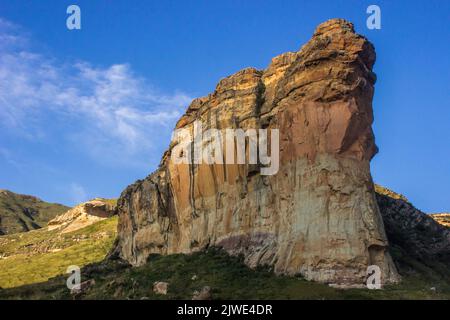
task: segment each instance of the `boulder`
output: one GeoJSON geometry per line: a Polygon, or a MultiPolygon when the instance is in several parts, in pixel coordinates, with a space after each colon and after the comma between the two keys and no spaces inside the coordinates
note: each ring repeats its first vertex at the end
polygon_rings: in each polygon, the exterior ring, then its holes
{"type": "Polygon", "coordinates": [[[207,286],[204,286],[200,291],[196,291],[194,292],[192,300],[211,300],[212,298],[212,291],[211,287],[207,286]]]}
{"type": "Polygon", "coordinates": [[[153,289],[154,293],[164,295],[168,294],[167,293],[169,284],[167,282],[163,282],[159,281],[158,282],[154,282],[153,287],[153,289]]]}

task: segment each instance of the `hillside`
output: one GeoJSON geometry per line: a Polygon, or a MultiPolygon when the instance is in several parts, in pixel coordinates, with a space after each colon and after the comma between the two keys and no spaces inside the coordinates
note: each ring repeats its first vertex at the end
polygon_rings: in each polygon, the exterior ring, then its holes
{"type": "Polygon", "coordinates": [[[58,229],[62,233],[66,233],[80,229],[115,215],[116,199],[109,199],[98,198],[82,203],[74,207],[63,214],[56,217],[48,222],[48,230],[58,229]]]}
{"type": "Polygon", "coordinates": [[[450,229],[442,225],[433,219],[430,215],[423,212],[414,207],[405,197],[385,188],[378,186],[376,195],[377,201],[383,220],[386,232],[389,242],[389,249],[394,261],[402,276],[411,275],[424,279],[434,279],[436,281],[450,285],[450,229]]]}
{"type": "Polygon", "coordinates": [[[50,231],[43,229],[25,233],[0,237],[0,288],[0,299],[74,299],[65,285],[67,266],[74,264],[84,267],[82,271],[82,281],[95,279],[95,285],[76,299],[190,299],[194,291],[206,286],[212,287],[213,299],[402,299],[450,299],[450,272],[448,268],[448,232],[426,215],[416,209],[400,195],[377,185],[377,197],[390,243],[390,252],[402,278],[401,284],[386,286],[385,290],[373,291],[362,289],[341,290],[296,276],[276,276],[272,269],[263,267],[252,269],[245,265],[242,257],[231,257],[223,251],[214,248],[188,255],[179,254],[166,256],[152,254],[145,265],[138,267],[132,267],[121,259],[103,259],[112,247],[116,235],[117,215],[76,231],[63,233],[64,227],[50,231]],[[168,281],[169,290],[167,295],[157,295],[151,290],[154,281],[168,281]]]}
{"type": "Polygon", "coordinates": [[[58,229],[49,230],[45,228],[22,233],[0,236],[0,287],[7,288],[45,281],[54,276],[65,274],[68,266],[73,265],[83,266],[103,260],[111,248],[116,235],[117,221],[117,216],[102,220],[83,228],[71,232],[63,232],[58,229]]]}
{"type": "Polygon", "coordinates": [[[442,225],[448,227],[450,227],[450,213],[438,213],[434,214],[429,215],[436,221],[442,225]]]}
{"type": "Polygon", "coordinates": [[[61,204],[49,203],[44,201],[36,197],[27,195],[17,194],[7,190],[0,190],[0,235],[24,232],[41,228],[47,225],[47,222],[54,218],[56,216],[68,210],[70,208],[61,204]]]}
{"type": "Polygon", "coordinates": [[[67,275],[55,277],[47,282],[9,289],[0,290],[0,299],[133,299],[137,300],[148,299],[185,299],[190,300],[195,292],[206,286],[210,286],[212,290],[212,299],[312,299],[316,300],[327,299],[450,299],[450,287],[447,283],[418,276],[405,275],[401,284],[388,286],[383,290],[351,289],[346,290],[334,288],[312,281],[308,281],[298,276],[276,276],[271,269],[265,268],[249,269],[240,257],[231,257],[224,251],[213,249],[209,250],[188,255],[178,254],[166,256],[152,255],[144,266],[132,267],[120,260],[107,260],[87,266],[82,271],[82,281],[94,279],[96,283],[81,295],[72,296],[65,285],[67,275]],[[165,281],[169,283],[167,295],[158,295],[153,292],[153,284],[157,281],[165,281]]]}

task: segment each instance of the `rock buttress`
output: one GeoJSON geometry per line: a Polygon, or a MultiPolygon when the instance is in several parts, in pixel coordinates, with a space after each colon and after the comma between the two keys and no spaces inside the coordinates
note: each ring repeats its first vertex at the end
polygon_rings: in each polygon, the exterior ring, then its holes
{"type": "Polygon", "coordinates": [[[340,19],[333,19],[318,26],[311,40],[297,52],[287,53],[273,58],[267,70],[245,69],[220,81],[213,93],[193,101],[176,125],[176,129],[185,128],[192,131],[194,121],[201,121],[204,128],[279,129],[280,159],[279,171],[274,175],[260,175],[261,166],[245,164],[175,164],[169,159],[175,143],[166,151],[156,172],[128,187],[118,200],[119,234],[115,254],[135,265],[143,264],[150,254],[188,253],[211,246],[221,247],[233,255],[243,255],[248,266],[270,265],[277,274],[302,274],[305,278],[340,286],[364,286],[367,267],[375,264],[381,268],[383,284],[398,281],[398,275],[387,249],[388,243],[375,197],[369,162],[377,151],[371,127],[373,121],[372,106],[373,88],[376,78],[372,70],[375,59],[374,48],[365,38],[355,33],[352,24],[340,19]]]}

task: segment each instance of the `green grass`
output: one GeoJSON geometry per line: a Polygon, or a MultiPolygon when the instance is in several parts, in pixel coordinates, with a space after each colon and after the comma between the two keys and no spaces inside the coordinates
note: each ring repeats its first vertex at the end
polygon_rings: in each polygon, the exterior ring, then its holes
{"type": "Polygon", "coordinates": [[[65,212],[70,208],[60,204],[49,203],[41,200],[33,196],[23,195],[18,194],[5,190],[0,190],[0,235],[5,234],[9,234],[37,229],[46,226],[47,222],[56,216],[65,212]]]}
{"type": "Polygon", "coordinates": [[[0,255],[4,256],[0,261],[0,287],[7,288],[33,283],[46,281],[50,278],[65,273],[68,266],[73,265],[83,266],[87,264],[103,260],[111,248],[116,235],[117,220],[116,216],[70,233],[61,234],[56,230],[50,231],[43,229],[0,237],[0,255]]]}
{"type": "MultiPolygon", "coordinates": [[[[359,289],[343,290],[331,288],[326,285],[308,281],[300,277],[277,276],[265,268],[260,268],[253,270],[244,265],[242,259],[235,257],[231,257],[222,251],[215,249],[209,249],[208,251],[195,253],[188,255],[179,254],[166,256],[155,255],[150,257],[148,263],[144,266],[133,268],[119,261],[107,261],[87,266],[82,270],[82,281],[95,278],[96,284],[79,298],[84,299],[141,299],[145,297],[152,299],[191,299],[193,292],[207,285],[213,288],[213,299],[450,299],[450,287],[441,283],[437,283],[435,292],[430,290],[430,286],[435,283],[426,281],[421,275],[411,275],[405,276],[401,284],[387,287],[383,290],[375,290],[359,289]],[[152,288],[154,281],[166,281],[170,284],[167,296],[153,294],[152,288]],[[192,279],[195,274],[196,280],[192,279]]],[[[0,290],[0,299],[73,299],[65,285],[66,276],[60,276],[52,279],[48,282],[4,290],[0,290]]]]}
{"type": "Polygon", "coordinates": [[[152,255],[144,266],[134,268],[119,260],[103,260],[112,247],[116,236],[117,215],[70,233],[63,234],[56,230],[50,231],[43,229],[0,237],[0,266],[0,299],[73,299],[66,285],[66,271],[68,266],[75,265],[82,267],[82,281],[95,279],[95,285],[78,298],[87,299],[191,299],[194,291],[199,290],[204,286],[210,286],[213,290],[213,299],[450,299],[450,274],[448,266],[440,260],[413,258],[401,240],[392,239],[391,254],[404,280],[400,284],[388,286],[382,290],[355,289],[343,290],[332,288],[327,285],[305,280],[301,277],[277,276],[265,268],[250,269],[243,262],[242,258],[231,257],[221,250],[211,248],[207,251],[194,253],[189,255],[178,254],[166,256],[152,255]],[[152,290],[154,281],[165,281],[169,283],[168,295],[155,295],[152,290]]]}

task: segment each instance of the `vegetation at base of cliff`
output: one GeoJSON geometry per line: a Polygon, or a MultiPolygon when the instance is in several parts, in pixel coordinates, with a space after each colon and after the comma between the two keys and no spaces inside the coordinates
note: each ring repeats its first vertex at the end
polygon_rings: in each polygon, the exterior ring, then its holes
{"type": "MultiPolygon", "coordinates": [[[[211,286],[213,299],[450,299],[450,284],[425,278],[420,274],[410,274],[404,277],[401,284],[387,287],[383,290],[353,289],[349,290],[335,289],[323,284],[307,281],[300,277],[277,276],[264,267],[253,270],[247,267],[240,258],[228,256],[225,252],[215,249],[210,249],[205,252],[200,252],[187,255],[179,254],[166,256],[152,255],[146,265],[133,268],[120,260],[108,261],[87,266],[82,271],[82,281],[95,279],[95,284],[76,299],[191,299],[194,291],[199,290],[204,286],[211,286]],[[154,281],[164,281],[169,282],[168,295],[157,295],[152,291],[154,281]]],[[[66,276],[58,276],[47,282],[8,289],[0,290],[0,299],[74,299],[65,285],[66,276]]]]}
{"type": "Polygon", "coordinates": [[[70,208],[60,204],[57,204],[45,202],[33,196],[17,194],[6,190],[0,190],[0,235],[21,232],[38,229],[46,226],[47,222],[56,216],[63,213],[70,208]]]}
{"type": "Polygon", "coordinates": [[[45,228],[24,233],[13,234],[0,237],[0,287],[6,288],[46,281],[50,278],[58,275],[65,274],[68,266],[75,265],[82,266],[103,260],[112,247],[116,234],[118,216],[114,216],[73,232],[65,233],[60,233],[57,229],[49,231],[45,228]]]}
{"type": "MultiPolygon", "coordinates": [[[[120,260],[103,260],[112,247],[116,234],[117,216],[69,233],[62,233],[57,230],[50,231],[43,229],[0,237],[0,288],[0,299],[179,299],[191,299],[194,292],[205,286],[212,287],[213,299],[450,299],[450,271],[446,262],[446,257],[437,256],[429,257],[415,251],[416,246],[410,242],[409,236],[403,240],[401,225],[387,233],[391,244],[390,252],[403,279],[400,284],[388,286],[383,290],[356,289],[346,290],[335,289],[323,284],[307,281],[301,277],[277,276],[267,268],[249,269],[243,262],[242,258],[228,256],[225,252],[212,248],[204,252],[199,252],[188,255],[179,254],[166,256],[152,255],[146,265],[135,268],[120,260]],[[96,283],[80,295],[73,297],[66,286],[66,270],[69,265],[85,266],[82,270],[82,281],[94,279],[96,283]],[[153,292],[153,284],[156,280],[170,283],[167,295],[158,295],[153,292]]],[[[402,206],[398,208],[392,204],[392,199],[405,200],[401,198],[382,198],[378,192],[378,201],[382,212],[388,217],[392,214],[387,208],[407,210],[402,206]]],[[[426,229],[420,229],[420,238],[415,239],[424,245],[436,237],[426,229]]],[[[116,205],[113,198],[109,204],[116,205]]]]}

